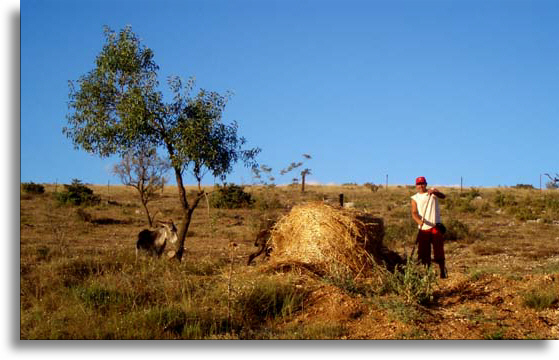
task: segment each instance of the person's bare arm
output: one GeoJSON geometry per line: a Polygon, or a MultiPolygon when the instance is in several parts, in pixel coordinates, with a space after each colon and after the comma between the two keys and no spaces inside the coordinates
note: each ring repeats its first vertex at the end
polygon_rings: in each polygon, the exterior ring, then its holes
{"type": "Polygon", "coordinates": [[[423,224],[422,223],[422,219],[419,214],[418,211],[418,209],[416,201],[412,199],[411,202],[411,215],[414,221],[419,225],[423,224]]]}
{"type": "Polygon", "coordinates": [[[433,195],[441,199],[443,199],[447,196],[445,194],[441,192],[437,189],[435,188],[428,189],[428,195],[433,195]]]}

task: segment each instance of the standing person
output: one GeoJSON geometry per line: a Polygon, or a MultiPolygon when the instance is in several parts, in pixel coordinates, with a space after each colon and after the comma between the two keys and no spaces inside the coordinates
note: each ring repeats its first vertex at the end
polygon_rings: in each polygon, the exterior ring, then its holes
{"type": "Polygon", "coordinates": [[[414,221],[418,224],[419,232],[417,237],[418,255],[419,262],[429,267],[431,263],[431,246],[433,247],[434,261],[439,265],[441,278],[446,278],[447,274],[445,266],[445,258],[444,251],[443,234],[437,224],[441,224],[440,215],[440,209],[438,199],[444,199],[446,196],[436,188],[427,189],[427,182],[424,176],[416,178],[416,188],[418,192],[411,197],[411,214],[414,221]]]}

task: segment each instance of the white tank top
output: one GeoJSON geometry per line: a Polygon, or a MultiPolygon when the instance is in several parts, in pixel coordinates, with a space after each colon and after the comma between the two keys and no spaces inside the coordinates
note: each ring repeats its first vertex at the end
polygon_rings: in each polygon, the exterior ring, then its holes
{"type": "MultiPolygon", "coordinates": [[[[429,196],[427,192],[423,193],[417,193],[411,197],[415,201],[417,205],[418,212],[421,219],[424,219],[424,223],[421,230],[427,230],[433,228],[436,224],[441,222],[440,219],[440,211],[439,206],[438,199],[435,195],[431,195],[428,203],[429,196]]],[[[420,228],[420,225],[417,226],[420,228]]]]}

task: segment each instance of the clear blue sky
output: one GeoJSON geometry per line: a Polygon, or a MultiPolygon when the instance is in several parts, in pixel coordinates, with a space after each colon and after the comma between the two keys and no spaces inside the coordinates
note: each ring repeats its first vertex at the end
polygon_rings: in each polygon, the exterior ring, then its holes
{"type": "MultiPolygon", "coordinates": [[[[459,184],[462,175],[466,186],[492,186],[525,183],[539,187],[540,173],[559,172],[559,1],[320,1],[316,0],[246,1],[123,1],[21,0],[21,181],[69,183],[74,177],[93,184],[119,183],[107,170],[119,159],[102,159],[74,148],[61,132],[66,122],[69,80],[75,80],[92,69],[104,42],[103,25],[119,30],[128,24],[155,54],[155,61],[160,65],[160,89],[167,93],[166,79],[169,75],[196,76],[198,87],[223,92],[229,90],[235,92],[224,113],[225,122],[238,121],[240,134],[248,139],[248,145],[262,148],[258,161],[273,168],[279,183],[288,183],[295,174],[279,177],[279,171],[306,152],[313,157],[305,165],[313,170],[309,180],[324,183],[384,183],[387,173],[391,184],[411,184],[416,176],[425,175],[431,184],[459,184]]],[[[251,183],[251,173],[239,165],[227,181],[251,183]]],[[[215,180],[208,176],[203,183],[212,184],[215,180]]]]}

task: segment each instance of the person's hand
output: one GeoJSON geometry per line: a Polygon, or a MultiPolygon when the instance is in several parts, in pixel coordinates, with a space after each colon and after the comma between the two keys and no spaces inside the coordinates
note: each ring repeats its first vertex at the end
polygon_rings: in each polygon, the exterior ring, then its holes
{"type": "Polygon", "coordinates": [[[432,195],[436,193],[439,193],[438,189],[434,188],[429,188],[431,189],[427,189],[429,190],[427,191],[429,195],[432,195]]]}

